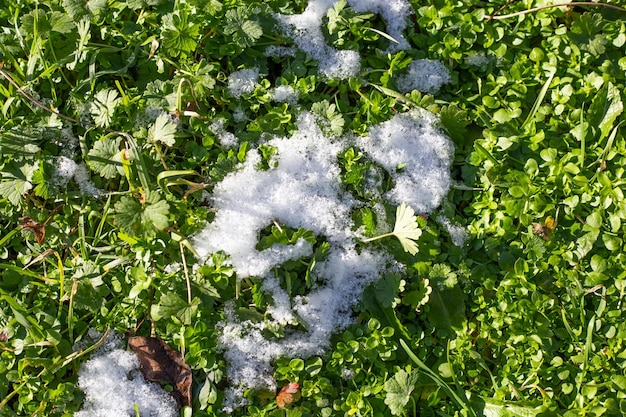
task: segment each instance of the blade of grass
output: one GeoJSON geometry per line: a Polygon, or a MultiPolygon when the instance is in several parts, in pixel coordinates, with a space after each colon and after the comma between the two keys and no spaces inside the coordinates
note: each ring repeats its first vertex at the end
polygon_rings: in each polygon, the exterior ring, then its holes
{"type": "Polygon", "coordinates": [[[470,404],[469,401],[464,392],[455,392],[439,375],[432,371],[429,367],[416,356],[403,339],[400,339],[400,344],[410,358],[419,368],[441,388],[448,393],[453,400],[463,409],[464,409],[468,416],[478,417],[475,411],[470,404]]]}
{"type": "Polygon", "coordinates": [[[551,73],[541,89],[537,98],[526,119],[523,123],[521,127],[522,130],[526,130],[529,126],[542,103],[553,79],[556,71],[551,72],[551,73]]]}

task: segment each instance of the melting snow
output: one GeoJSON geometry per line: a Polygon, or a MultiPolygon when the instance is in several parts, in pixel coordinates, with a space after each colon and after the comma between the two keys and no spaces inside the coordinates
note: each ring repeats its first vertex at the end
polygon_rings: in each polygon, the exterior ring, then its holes
{"type": "Polygon", "coordinates": [[[228,88],[230,92],[234,97],[239,98],[244,94],[248,94],[253,92],[257,85],[257,81],[259,77],[259,68],[253,68],[251,69],[244,69],[231,73],[228,78],[228,88]]]}

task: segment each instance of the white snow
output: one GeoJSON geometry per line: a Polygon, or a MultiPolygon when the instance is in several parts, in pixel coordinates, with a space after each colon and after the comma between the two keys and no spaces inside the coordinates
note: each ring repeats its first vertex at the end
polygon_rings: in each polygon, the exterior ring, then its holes
{"type": "Polygon", "coordinates": [[[370,128],[369,136],[357,139],[357,143],[372,159],[383,167],[393,178],[395,185],[385,196],[396,205],[405,202],[418,213],[424,214],[432,212],[441,202],[450,187],[449,173],[453,149],[453,145],[449,138],[438,129],[436,116],[424,110],[417,109],[409,113],[397,115],[392,119],[370,128]],[[397,170],[399,164],[406,164],[403,168],[397,170]]]}
{"type": "Polygon", "coordinates": [[[253,92],[257,85],[257,81],[260,74],[258,68],[251,68],[249,69],[241,69],[230,74],[228,78],[228,88],[230,92],[234,97],[239,98],[244,94],[248,94],[253,92]]]}
{"type": "Polygon", "coordinates": [[[234,147],[238,145],[238,141],[237,137],[233,133],[229,132],[224,128],[225,120],[221,118],[218,118],[213,120],[209,128],[213,133],[217,136],[220,143],[223,147],[234,147]]]}
{"type": "Polygon", "coordinates": [[[337,156],[345,147],[355,143],[364,149],[367,155],[389,172],[396,184],[386,197],[399,205],[403,200],[420,212],[426,213],[435,209],[447,191],[452,143],[436,126],[437,118],[424,110],[397,115],[390,120],[372,128],[368,137],[359,139],[326,137],[319,128],[317,117],[310,113],[302,113],[297,120],[298,130],[290,137],[272,137],[266,143],[276,149],[276,166],[264,171],[256,169],[261,159],[259,153],[253,149],[248,152],[246,160],[215,187],[212,201],[216,211],[214,220],[192,240],[201,258],[205,259],[212,253],[222,251],[228,254],[239,279],[252,276],[262,279],[262,289],[272,296],[273,304],[268,308],[269,318],[263,324],[240,319],[229,309],[220,331],[220,342],[229,365],[228,378],[233,384],[227,392],[224,408],[229,411],[243,404],[243,391],[253,387],[275,388],[270,363],[279,356],[306,357],[325,352],[332,334],[343,329],[352,322],[351,307],[359,301],[363,288],[378,279],[383,271],[398,269],[389,255],[357,247],[359,237],[351,218],[351,211],[360,205],[341,185],[337,156]],[[286,261],[311,256],[314,248],[302,238],[293,245],[276,245],[264,250],[257,250],[260,231],[274,222],[311,231],[319,238],[326,239],[330,246],[329,256],[312,270],[319,285],[308,294],[290,299],[272,271],[286,261]],[[268,340],[262,334],[266,325],[281,326],[296,320],[305,323],[307,331],[289,333],[282,339],[268,340]],[[406,164],[403,170],[396,172],[398,164],[406,164]]]}
{"type": "Polygon", "coordinates": [[[443,85],[451,82],[451,75],[448,69],[439,61],[427,59],[420,59],[412,61],[408,68],[408,73],[399,76],[396,80],[396,84],[400,92],[407,93],[416,90],[425,93],[436,94],[443,85]]]}
{"type": "Polygon", "coordinates": [[[116,335],[109,335],[105,344],[96,351],[90,360],[83,364],[79,372],[78,385],[85,394],[85,402],[82,410],[74,414],[74,417],[131,417],[136,415],[135,406],[137,406],[142,417],[176,417],[178,413],[176,403],[172,396],[155,383],[146,382],[140,370],[139,360],[133,352],[121,349],[122,342],[116,335]]]}
{"type": "Polygon", "coordinates": [[[82,194],[94,197],[98,197],[102,194],[102,190],[98,189],[91,180],[86,166],[83,162],[79,164],[70,158],[63,156],[57,158],[56,171],[52,181],[60,186],[65,186],[69,180],[73,178],[77,183],[82,194]]]}
{"type": "Polygon", "coordinates": [[[436,219],[444,228],[448,233],[454,245],[459,247],[463,247],[468,237],[468,233],[466,229],[462,226],[458,224],[454,223],[449,219],[440,214],[436,219]]]}
{"type": "Polygon", "coordinates": [[[285,102],[291,105],[295,105],[298,100],[298,94],[296,90],[292,87],[288,85],[282,85],[275,88],[271,91],[272,99],[277,102],[285,102]]]}
{"type": "MultiPolygon", "coordinates": [[[[360,57],[357,51],[335,49],[327,43],[321,28],[323,18],[334,5],[337,0],[310,0],[303,14],[293,15],[276,14],[282,29],[295,42],[296,46],[318,61],[319,69],[322,74],[330,78],[345,79],[358,74],[360,70],[360,57]]],[[[407,19],[412,10],[407,0],[389,0],[384,2],[377,0],[348,0],[348,4],[358,12],[369,12],[381,14],[387,23],[386,32],[399,42],[397,43],[391,42],[387,52],[393,52],[397,50],[410,48],[408,42],[402,34],[407,24],[407,19]]]]}

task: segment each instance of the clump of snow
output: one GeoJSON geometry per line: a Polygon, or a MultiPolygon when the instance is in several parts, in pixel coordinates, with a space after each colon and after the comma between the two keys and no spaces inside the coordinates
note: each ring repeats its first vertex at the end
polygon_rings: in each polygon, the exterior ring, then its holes
{"type": "Polygon", "coordinates": [[[234,121],[238,123],[243,122],[247,119],[246,111],[240,106],[238,106],[233,113],[233,117],[234,121]]]}
{"type": "Polygon", "coordinates": [[[452,221],[446,217],[440,214],[436,219],[446,230],[450,236],[452,241],[454,245],[460,247],[464,246],[468,236],[466,229],[461,225],[452,223],[452,221]]]}
{"type": "Polygon", "coordinates": [[[272,99],[277,102],[285,102],[292,105],[296,105],[298,98],[298,94],[296,90],[292,87],[288,85],[282,85],[275,88],[271,91],[272,99]]]}
{"type": "Polygon", "coordinates": [[[77,183],[82,194],[94,197],[98,197],[102,194],[102,190],[98,189],[91,180],[86,166],[83,162],[79,164],[70,158],[61,155],[57,160],[56,171],[53,177],[52,182],[60,186],[65,186],[69,180],[73,178],[77,183]]]}
{"type": "Polygon", "coordinates": [[[296,53],[296,49],[293,47],[282,46],[270,45],[265,50],[265,56],[272,58],[282,58],[288,56],[294,57],[296,53]]]}
{"type": "Polygon", "coordinates": [[[476,66],[484,70],[490,64],[491,60],[485,53],[483,50],[478,52],[474,52],[470,54],[465,57],[465,63],[472,66],[476,66]]]}
{"type": "Polygon", "coordinates": [[[230,74],[228,78],[228,88],[230,92],[234,97],[239,98],[244,94],[248,94],[253,92],[257,85],[257,81],[260,74],[258,68],[253,68],[249,69],[244,69],[236,71],[230,74]]]}
{"type": "Polygon", "coordinates": [[[448,69],[439,61],[427,59],[421,59],[412,61],[408,68],[408,72],[400,76],[396,79],[396,84],[400,92],[407,93],[414,90],[426,93],[433,94],[437,93],[443,85],[451,82],[451,75],[448,69]]]}
{"type": "Polygon", "coordinates": [[[376,162],[388,171],[396,185],[384,196],[399,206],[404,201],[418,213],[424,214],[432,212],[441,202],[450,187],[450,178],[449,174],[453,150],[453,143],[437,126],[437,119],[435,114],[420,109],[407,113],[397,115],[390,120],[370,128],[369,136],[357,139],[357,144],[376,162]]]}
{"type": "Polygon", "coordinates": [[[141,417],[176,417],[178,413],[176,403],[172,396],[157,384],[145,381],[140,369],[139,360],[133,352],[121,349],[122,341],[115,335],[109,335],[106,342],[96,352],[90,360],[83,364],[79,372],[78,385],[85,394],[85,402],[82,410],[74,414],[75,417],[111,417],[136,416],[135,404],[141,417]]]}
{"type": "MultiPolygon", "coordinates": [[[[265,143],[276,149],[275,165],[265,171],[259,171],[260,154],[252,149],[238,169],[225,177],[214,189],[212,203],[216,210],[215,218],[203,231],[194,237],[193,244],[203,260],[220,250],[229,255],[231,264],[239,279],[252,276],[262,279],[262,289],[273,297],[268,320],[261,323],[239,319],[232,309],[226,311],[226,320],[222,323],[219,340],[229,364],[228,375],[233,384],[227,392],[224,408],[227,412],[243,404],[243,391],[255,387],[275,389],[270,362],[281,356],[306,357],[324,352],[333,333],[342,330],[352,322],[351,307],[359,301],[363,288],[378,279],[382,272],[399,268],[388,254],[357,248],[359,236],[351,217],[352,211],[361,205],[342,187],[337,155],[350,143],[325,136],[319,127],[318,117],[310,113],[302,113],[297,120],[298,130],[290,137],[268,137],[265,143]],[[326,259],[316,264],[312,274],[319,286],[308,294],[291,299],[271,271],[286,261],[311,256],[314,248],[302,238],[293,245],[276,245],[264,250],[257,249],[260,231],[274,221],[295,228],[304,228],[327,240],[331,248],[326,259]],[[288,332],[284,338],[271,340],[265,338],[262,331],[268,326],[279,326],[296,321],[305,323],[306,331],[288,332]]],[[[435,208],[447,190],[452,142],[435,127],[436,118],[423,110],[410,113],[397,115],[389,121],[371,128],[369,138],[355,140],[367,153],[393,176],[396,185],[387,196],[397,203],[404,201],[424,213],[435,208]],[[396,166],[406,163],[404,170],[396,173],[396,166]]]]}
{"type": "MultiPolygon", "coordinates": [[[[358,52],[349,50],[338,50],[327,44],[321,28],[323,18],[336,2],[336,0],[310,0],[306,8],[302,14],[294,15],[277,14],[276,16],[281,25],[282,30],[295,42],[296,46],[318,61],[319,69],[322,74],[330,78],[344,79],[357,75],[360,70],[360,57],[358,52]]],[[[399,42],[390,44],[389,52],[409,48],[409,44],[402,34],[406,27],[408,15],[412,12],[409,3],[405,0],[391,0],[383,2],[376,0],[348,0],[348,4],[360,13],[368,11],[381,14],[387,23],[386,32],[399,42]]]]}
{"type": "Polygon", "coordinates": [[[357,12],[371,12],[376,14],[380,14],[386,23],[386,33],[396,40],[399,43],[391,43],[387,52],[410,49],[410,45],[403,35],[403,31],[406,29],[408,17],[412,14],[412,10],[408,1],[404,0],[388,0],[384,1],[376,0],[348,0],[348,4],[357,12]]]}
{"type": "Polygon", "coordinates": [[[213,133],[217,136],[220,143],[223,147],[235,147],[238,143],[238,139],[233,133],[229,132],[224,128],[225,120],[221,118],[216,118],[218,119],[213,120],[209,128],[213,133]]]}

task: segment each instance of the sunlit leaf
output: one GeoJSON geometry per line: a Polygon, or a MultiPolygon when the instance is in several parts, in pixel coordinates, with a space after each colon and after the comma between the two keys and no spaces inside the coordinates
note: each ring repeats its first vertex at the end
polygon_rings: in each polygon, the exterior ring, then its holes
{"type": "Polygon", "coordinates": [[[175,135],[177,128],[176,124],[170,121],[167,113],[161,113],[157,118],[152,126],[149,128],[148,135],[149,140],[156,142],[160,142],[168,146],[173,146],[175,142],[175,135]]]}
{"type": "Polygon", "coordinates": [[[399,370],[395,375],[384,383],[384,387],[386,394],[384,401],[389,408],[392,415],[396,416],[403,415],[405,407],[409,401],[418,379],[418,373],[415,371],[409,373],[404,370],[399,370]]]}

